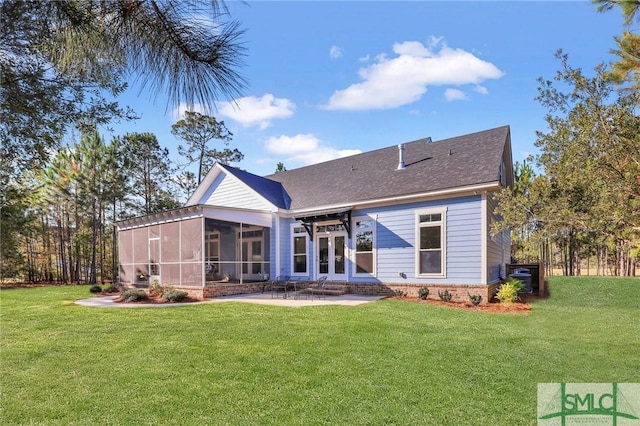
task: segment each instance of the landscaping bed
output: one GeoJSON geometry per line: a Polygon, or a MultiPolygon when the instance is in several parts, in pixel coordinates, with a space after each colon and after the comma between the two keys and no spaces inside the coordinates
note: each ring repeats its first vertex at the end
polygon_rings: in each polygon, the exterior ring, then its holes
{"type": "Polygon", "coordinates": [[[422,300],[418,297],[398,296],[390,296],[391,299],[401,300],[411,302],[442,306],[450,308],[484,312],[497,314],[502,313],[526,314],[531,312],[531,305],[525,299],[509,304],[505,304],[501,303],[496,300],[484,304],[474,305],[469,302],[458,302],[450,301],[446,302],[441,300],[431,299],[422,300]]]}

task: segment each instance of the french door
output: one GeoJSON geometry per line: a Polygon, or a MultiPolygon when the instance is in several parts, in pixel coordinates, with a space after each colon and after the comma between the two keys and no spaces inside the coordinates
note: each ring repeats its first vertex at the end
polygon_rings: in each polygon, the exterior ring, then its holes
{"type": "Polygon", "coordinates": [[[338,281],[347,280],[346,261],[347,257],[346,252],[347,233],[340,231],[338,232],[329,232],[316,235],[316,269],[318,277],[326,275],[328,280],[338,281]]]}

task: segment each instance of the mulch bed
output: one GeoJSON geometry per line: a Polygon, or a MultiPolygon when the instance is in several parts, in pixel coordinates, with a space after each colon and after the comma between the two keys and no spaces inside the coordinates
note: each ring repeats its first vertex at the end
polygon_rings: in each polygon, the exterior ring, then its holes
{"type": "Polygon", "coordinates": [[[431,299],[423,300],[417,297],[405,297],[391,296],[390,299],[400,300],[415,303],[421,303],[442,306],[455,309],[459,309],[483,312],[497,314],[509,313],[514,314],[527,314],[531,312],[531,305],[526,301],[528,300],[527,296],[523,297],[523,300],[507,305],[499,303],[497,300],[475,306],[469,302],[445,302],[441,300],[431,299]]]}
{"type": "MultiPolygon", "coordinates": [[[[150,296],[145,300],[136,301],[130,302],[125,302],[120,296],[113,300],[116,303],[141,304],[161,304],[184,303],[190,303],[201,302],[204,300],[196,298],[187,296],[187,297],[179,302],[166,301],[160,296],[150,296]]],[[[116,294],[110,293],[104,293],[104,292],[100,295],[107,296],[113,296],[116,294]]]]}

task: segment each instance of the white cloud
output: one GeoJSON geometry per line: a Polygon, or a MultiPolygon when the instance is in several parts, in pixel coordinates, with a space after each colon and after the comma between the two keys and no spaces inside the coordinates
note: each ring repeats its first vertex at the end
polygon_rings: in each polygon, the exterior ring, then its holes
{"type": "Polygon", "coordinates": [[[370,55],[368,54],[362,57],[358,58],[358,61],[363,62],[368,62],[370,59],[370,55]]]}
{"type": "Polygon", "coordinates": [[[482,60],[470,53],[461,49],[453,49],[442,43],[440,38],[431,37],[427,46],[419,42],[411,41],[393,44],[393,52],[397,56],[390,58],[383,54],[377,55],[374,63],[358,70],[362,81],[351,85],[345,89],[335,91],[324,108],[330,110],[352,110],[389,109],[412,103],[418,100],[426,93],[429,86],[478,84],[486,80],[500,78],[505,74],[493,64],[482,60]]]}
{"type": "Polygon", "coordinates": [[[448,102],[460,100],[464,100],[468,99],[467,95],[462,91],[457,89],[446,88],[445,93],[445,98],[448,102]]]}
{"type": "Polygon", "coordinates": [[[218,108],[220,115],[231,119],[246,127],[256,126],[263,130],[270,126],[272,120],[277,119],[287,118],[293,115],[296,105],[291,101],[284,98],[277,98],[271,94],[266,94],[261,97],[245,97],[238,99],[234,102],[222,102],[218,103],[218,108]]]}
{"type": "Polygon", "coordinates": [[[307,165],[313,164],[344,157],[361,153],[361,150],[351,149],[347,149],[339,150],[325,145],[317,137],[312,134],[299,134],[292,136],[282,135],[278,137],[271,137],[265,143],[265,148],[268,154],[282,158],[283,156],[286,167],[288,162],[292,162],[307,165]]]}
{"type": "Polygon", "coordinates": [[[344,52],[344,49],[338,46],[334,46],[331,46],[329,54],[331,59],[336,59],[342,57],[344,52]]]}
{"type": "Polygon", "coordinates": [[[487,95],[488,94],[488,90],[487,88],[483,86],[477,85],[474,89],[474,91],[483,95],[487,95]]]}

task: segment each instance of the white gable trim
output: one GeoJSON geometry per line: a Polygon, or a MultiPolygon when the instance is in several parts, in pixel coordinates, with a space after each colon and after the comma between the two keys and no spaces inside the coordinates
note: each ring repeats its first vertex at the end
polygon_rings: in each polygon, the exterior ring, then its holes
{"type": "Polygon", "coordinates": [[[196,190],[192,196],[186,202],[185,206],[189,206],[202,204],[201,200],[204,196],[209,188],[213,183],[218,175],[222,173],[223,169],[216,163],[210,170],[205,177],[201,182],[196,190]]]}
{"type": "Polygon", "coordinates": [[[268,206],[270,211],[278,211],[278,207],[271,202],[258,192],[234,175],[226,170],[217,163],[216,163],[205,177],[195,192],[189,199],[185,205],[187,206],[200,204],[205,205],[215,191],[211,192],[209,191],[211,187],[218,179],[220,175],[224,175],[224,180],[229,179],[239,186],[251,196],[260,198],[268,206]]]}

